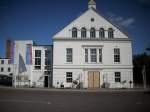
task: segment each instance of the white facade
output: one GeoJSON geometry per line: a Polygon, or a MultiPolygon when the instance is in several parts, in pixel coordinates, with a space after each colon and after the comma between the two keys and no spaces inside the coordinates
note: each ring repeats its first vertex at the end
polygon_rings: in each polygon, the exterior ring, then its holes
{"type": "Polygon", "coordinates": [[[32,77],[31,79],[34,86],[39,87],[51,87],[52,85],[52,55],[53,49],[52,51],[52,46],[48,45],[50,46],[40,46],[36,45],[38,46],[33,46],[32,49],[32,53],[33,55],[32,60],[33,64],[32,69],[32,77]],[[37,57],[40,61],[40,63],[38,64],[36,64],[36,55],[35,56],[36,52],[37,51],[41,52],[40,53],[38,57],[37,55],[37,57]],[[46,55],[46,51],[48,51],[47,57],[46,55]],[[36,66],[39,67],[41,68],[36,68],[36,66]],[[47,77],[47,82],[46,80],[47,77]],[[47,61],[47,65],[46,63],[47,61]]]}
{"type": "Polygon", "coordinates": [[[13,66],[10,62],[10,59],[0,59],[0,75],[12,76],[13,74],[13,66]]]}
{"type": "MultiPolygon", "coordinates": [[[[99,85],[95,87],[97,87],[101,88],[104,84],[107,84],[109,88],[126,88],[133,87],[132,83],[131,86],[129,82],[133,81],[133,77],[132,50],[132,46],[131,39],[119,29],[107,20],[97,12],[96,8],[96,4],[90,4],[93,2],[90,2],[89,7],[89,9],[79,17],[72,22],[53,37],[54,43],[53,42],[54,47],[53,56],[54,60],[53,65],[53,86],[59,88],[63,83],[64,87],[69,87],[69,88],[73,86],[73,85],[72,81],[77,80],[82,83],[84,88],[91,88],[90,86],[91,84],[90,73],[99,73],[99,77],[98,81],[95,79],[93,80],[97,81],[99,85]],[[119,52],[119,62],[115,62],[114,55],[115,55],[114,51],[115,49],[119,49],[118,54],[119,52]],[[72,49],[71,54],[72,58],[70,62],[67,62],[67,49],[72,49]],[[111,38],[108,37],[108,30],[109,28],[113,29],[113,37],[111,38]],[[82,28],[86,28],[86,36],[83,38],[81,35],[82,28]],[[104,28],[104,38],[100,38],[100,28],[104,28]],[[95,30],[95,35],[92,39],[90,31],[93,27],[95,30]],[[73,34],[73,28],[76,28],[77,30],[76,36],[72,38],[73,34]],[[91,59],[91,58],[93,54],[91,54],[92,50],[93,48],[95,53],[94,56],[96,53],[95,59],[91,59]],[[85,51],[86,49],[88,53],[86,55],[85,51]],[[85,61],[85,56],[86,57],[88,61],[85,61]],[[66,75],[69,73],[73,74],[72,75],[66,75]],[[100,56],[101,57],[101,61],[99,61],[100,56]],[[68,79],[68,76],[71,78],[73,79],[68,79]],[[73,80],[71,81],[66,81],[68,80],[73,80]],[[100,54],[102,51],[101,56],[100,54]]],[[[94,85],[93,88],[95,88],[94,85]]]]}
{"type": "Polygon", "coordinates": [[[15,41],[14,52],[14,86],[19,86],[42,87],[51,87],[52,85],[52,55],[53,47],[49,45],[33,45],[33,41],[31,40],[24,40],[20,41],[15,41]],[[19,73],[19,55],[21,56],[25,65],[26,69],[27,70],[22,73],[19,73]],[[39,57],[36,57],[36,51],[40,51],[39,57]],[[37,58],[41,60],[38,61],[39,65],[37,65],[37,61],[36,60],[37,58]],[[46,60],[50,62],[48,63],[47,64],[47,69],[46,66],[46,60]],[[38,69],[34,66],[40,66],[40,68],[38,69]],[[47,58],[46,55],[46,51],[49,51],[47,55],[47,58]],[[28,45],[32,46],[28,49],[28,45]],[[46,82],[44,81],[47,80],[46,82]]]}

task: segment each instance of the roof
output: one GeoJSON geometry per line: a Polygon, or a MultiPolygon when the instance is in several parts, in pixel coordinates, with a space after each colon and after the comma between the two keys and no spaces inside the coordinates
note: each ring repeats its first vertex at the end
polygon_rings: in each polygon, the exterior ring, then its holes
{"type": "MultiPolygon", "coordinates": [[[[87,10],[82,13],[72,21],[73,22],[67,23],[69,24],[65,26],[52,37],[55,37],[55,35],[56,35],[61,31],[67,26],[72,23],[81,16],[85,13],[90,10],[92,10],[100,16],[106,20],[111,24],[114,26],[121,32],[129,38],[131,37],[127,34],[129,33],[127,33],[120,27],[116,24],[111,21],[97,10],[95,8],[91,8],[87,10]]],[[[52,38],[54,39],[56,38],[52,38]]]]}

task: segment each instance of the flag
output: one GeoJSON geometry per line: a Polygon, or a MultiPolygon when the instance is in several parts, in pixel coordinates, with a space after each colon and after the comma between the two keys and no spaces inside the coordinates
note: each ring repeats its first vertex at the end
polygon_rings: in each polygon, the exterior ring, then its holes
{"type": "Polygon", "coordinates": [[[23,73],[23,72],[27,71],[24,61],[21,55],[19,53],[19,73],[23,73]]]}

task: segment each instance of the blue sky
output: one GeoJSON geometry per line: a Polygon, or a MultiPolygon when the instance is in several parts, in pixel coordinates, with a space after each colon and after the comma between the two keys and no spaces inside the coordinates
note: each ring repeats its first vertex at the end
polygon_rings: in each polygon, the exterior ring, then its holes
{"type": "MultiPolygon", "coordinates": [[[[0,49],[1,47],[0,54],[1,57],[5,57],[5,44],[7,39],[18,40],[34,40],[38,44],[52,44],[52,38],[54,34],[60,30],[78,16],[86,10],[88,6],[87,7],[88,0],[0,0],[0,49]]],[[[128,33],[133,40],[133,53],[136,54],[140,53],[144,51],[146,47],[150,46],[150,9],[150,0],[95,0],[97,4],[97,10],[103,14],[106,17],[121,27],[124,31],[128,33]]]]}

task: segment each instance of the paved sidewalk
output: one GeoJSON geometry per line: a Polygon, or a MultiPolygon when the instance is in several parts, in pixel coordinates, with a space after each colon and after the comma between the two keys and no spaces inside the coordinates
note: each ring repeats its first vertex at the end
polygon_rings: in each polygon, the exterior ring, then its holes
{"type": "Polygon", "coordinates": [[[8,89],[21,90],[25,90],[40,91],[51,91],[66,92],[146,92],[150,93],[150,88],[145,89],[141,88],[137,88],[127,89],[107,89],[103,88],[97,89],[66,89],[52,88],[25,88],[21,87],[17,88],[12,87],[0,86],[0,89],[8,89]]]}

